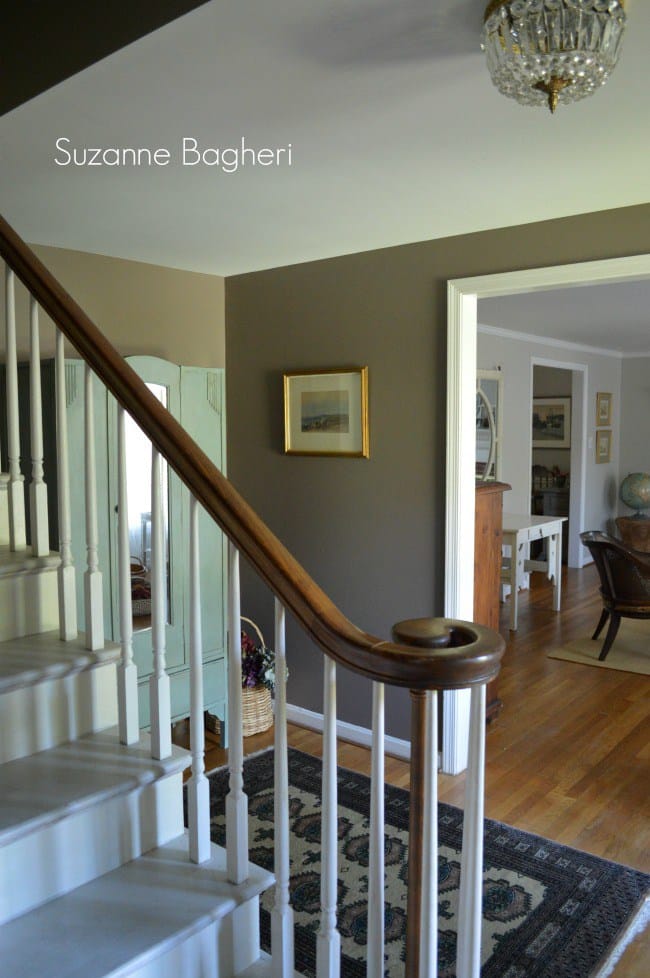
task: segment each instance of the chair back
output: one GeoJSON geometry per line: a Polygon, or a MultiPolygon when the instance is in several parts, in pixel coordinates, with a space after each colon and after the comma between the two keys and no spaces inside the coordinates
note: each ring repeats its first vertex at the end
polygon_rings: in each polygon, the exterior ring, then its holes
{"type": "Polygon", "coordinates": [[[613,607],[622,606],[634,606],[640,609],[650,608],[650,555],[631,549],[619,540],[605,533],[598,531],[588,531],[580,534],[582,543],[588,548],[599,573],[601,588],[601,593],[606,605],[613,607]]]}

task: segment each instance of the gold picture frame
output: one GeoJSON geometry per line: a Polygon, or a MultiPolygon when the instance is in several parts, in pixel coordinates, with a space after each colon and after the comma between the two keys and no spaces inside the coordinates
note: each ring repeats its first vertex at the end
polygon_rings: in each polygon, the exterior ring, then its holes
{"type": "Polygon", "coordinates": [[[596,464],[608,463],[611,461],[612,431],[611,429],[596,430],[595,451],[595,460],[596,464]]]}
{"type": "Polygon", "coordinates": [[[612,393],[606,392],[597,392],[596,415],[596,427],[607,426],[611,426],[612,422],[612,393]]]}
{"type": "Polygon", "coordinates": [[[306,455],[369,457],[368,388],[368,368],[364,366],[293,371],[284,374],[285,454],[306,455]]]}

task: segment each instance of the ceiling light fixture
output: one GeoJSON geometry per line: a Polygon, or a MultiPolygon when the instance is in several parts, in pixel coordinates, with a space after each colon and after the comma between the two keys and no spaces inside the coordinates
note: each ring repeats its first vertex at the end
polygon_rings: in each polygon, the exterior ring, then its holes
{"type": "Polygon", "coordinates": [[[626,23],[624,0],[491,0],[485,10],[482,45],[493,82],[500,92],[525,105],[547,105],[553,113],[559,103],[566,104],[589,96],[606,81],[616,64],[626,23]]]}

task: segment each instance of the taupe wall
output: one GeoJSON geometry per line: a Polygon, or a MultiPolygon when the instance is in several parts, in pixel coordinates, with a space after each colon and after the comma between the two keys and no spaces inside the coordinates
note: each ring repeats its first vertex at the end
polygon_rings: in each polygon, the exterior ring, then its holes
{"type": "MultiPolygon", "coordinates": [[[[357,625],[386,638],[394,621],[407,617],[442,613],[444,570],[445,382],[446,358],[446,282],[450,278],[650,252],[650,205],[403,246],[233,277],[226,280],[229,473],[234,482],[316,580],[357,625]],[[283,370],[367,363],[370,383],[370,460],[288,457],[282,453],[282,378],[283,370]]],[[[295,627],[289,630],[290,703],[321,711],[320,656],[295,627]]],[[[342,672],[339,682],[339,714],[351,723],[370,724],[369,684],[342,672]]],[[[244,612],[258,619],[271,639],[271,599],[245,581],[244,612]]],[[[388,730],[396,736],[408,737],[407,697],[399,691],[389,697],[388,730]]]]}
{"type": "MultiPolygon", "coordinates": [[[[224,279],[220,277],[65,249],[34,245],[36,254],[124,356],[143,354],[162,357],[176,363],[197,366],[225,366],[225,338],[224,279]]],[[[17,315],[21,355],[28,354],[27,303],[25,289],[17,285],[17,315]]],[[[44,357],[53,354],[53,332],[43,321],[40,331],[44,357]]]]}

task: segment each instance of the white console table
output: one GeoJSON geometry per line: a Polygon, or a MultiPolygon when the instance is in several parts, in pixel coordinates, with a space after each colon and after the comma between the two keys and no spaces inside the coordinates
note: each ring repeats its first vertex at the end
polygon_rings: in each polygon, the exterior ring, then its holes
{"type": "Polygon", "coordinates": [[[502,582],[509,584],[511,589],[510,624],[510,631],[517,631],[518,592],[523,583],[524,574],[536,571],[544,571],[548,578],[553,580],[553,610],[559,610],[561,601],[562,531],[562,524],[568,517],[548,517],[503,513],[503,545],[511,548],[510,558],[502,577],[502,582]],[[546,560],[530,560],[526,558],[527,546],[530,542],[547,538],[546,560]]]}

